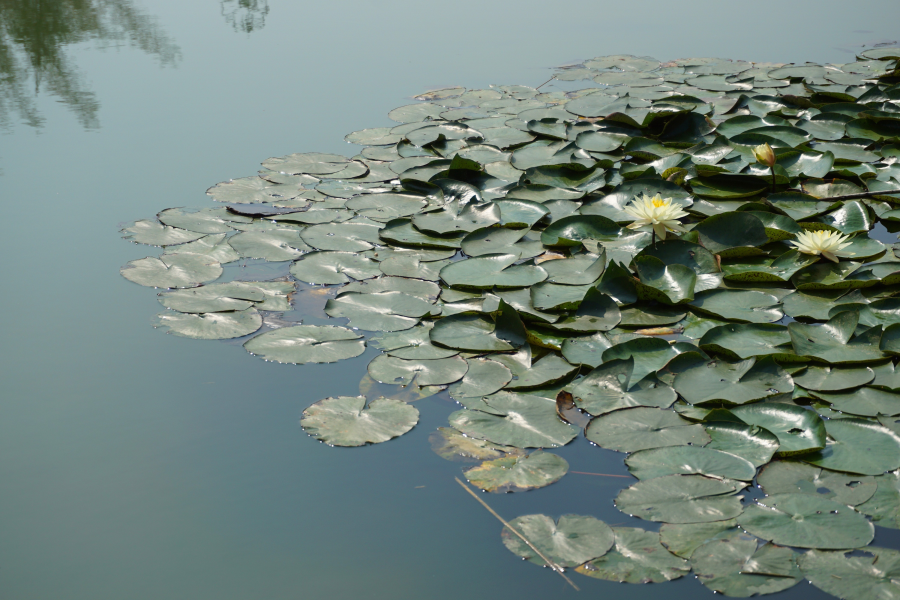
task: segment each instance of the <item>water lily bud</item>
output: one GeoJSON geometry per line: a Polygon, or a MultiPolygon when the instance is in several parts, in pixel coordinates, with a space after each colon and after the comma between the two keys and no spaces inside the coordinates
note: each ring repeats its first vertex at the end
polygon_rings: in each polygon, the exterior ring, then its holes
{"type": "Polygon", "coordinates": [[[770,145],[767,143],[754,147],[753,152],[757,161],[771,168],[776,164],[776,158],[774,152],[770,145]]]}

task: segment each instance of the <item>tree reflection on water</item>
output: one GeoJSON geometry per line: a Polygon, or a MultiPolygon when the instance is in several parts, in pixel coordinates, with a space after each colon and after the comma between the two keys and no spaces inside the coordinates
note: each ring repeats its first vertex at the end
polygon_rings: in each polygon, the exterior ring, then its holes
{"type": "Polygon", "coordinates": [[[262,29],[265,24],[265,19],[269,11],[268,0],[222,0],[221,9],[223,15],[228,23],[233,27],[235,31],[242,31],[248,34],[256,30],[262,29]]]}
{"type": "Polygon", "coordinates": [[[37,98],[42,91],[54,96],[71,111],[85,129],[99,129],[99,101],[68,52],[68,45],[93,41],[98,47],[127,46],[138,49],[156,58],[161,66],[174,66],[180,58],[180,49],[151,16],[140,9],[130,0],[0,0],[0,127],[9,128],[16,115],[23,124],[40,129],[45,121],[37,107],[37,98]]]}

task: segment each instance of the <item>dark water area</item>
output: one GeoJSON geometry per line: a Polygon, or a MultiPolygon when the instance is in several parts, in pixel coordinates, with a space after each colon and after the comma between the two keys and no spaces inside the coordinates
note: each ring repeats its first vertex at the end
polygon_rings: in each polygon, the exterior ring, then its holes
{"type": "MultiPolygon", "coordinates": [[[[865,47],[892,40],[900,14],[896,0],[872,0],[864,12],[831,0],[743,3],[697,0],[670,5],[639,0],[627,3],[579,0],[560,5],[523,1],[292,3],[281,0],[143,0],[0,0],[0,245],[4,258],[0,320],[0,596],[3,600],[378,598],[564,598],[577,596],[559,576],[519,560],[500,543],[500,523],[457,486],[462,465],[443,461],[429,450],[428,435],[459,407],[443,395],[417,401],[422,420],[409,434],[385,444],[358,449],[331,448],[309,438],[297,424],[303,408],[327,396],[354,395],[376,349],[337,364],[296,366],[268,363],[251,356],[237,343],[202,342],[161,334],[150,323],[161,308],[154,291],[123,280],[117,271],[125,262],[160,252],[121,240],[119,225],[175,206],[211,206],[203,191],[219,181],[254,174],[266,157],[310,151],[356,154],[342,139],[348,131],[391,125],[386,113],[422,91],[450,85],[542,84],[554,66],[599,55],[627,53],[659,57],[714,56],[776,62],[848,62],[865,47]]],[[[482,495],[505,519],[535,512],[591,514],[612,524],[655,527],[616,511],[611,501],[630,479],[571,473],[555,485],[524,494],[482,495]]],[[[573,575],[585,595],[616,599],[712,597],[692,576],[668,584],[620,585],[573,575]]],[[[580,438],[559,452],[576,472],[626,475],[621,454],[596,448],[580,438]]],[[[228,267],[226,279],[279,275],[283,265],[247,262],[228,267]]],[[[778,598],[824,599],[827,595],[803,582],[778,598]]],[[[879,528],[875,544],[900,547],[896,531],[879,528]]]]}

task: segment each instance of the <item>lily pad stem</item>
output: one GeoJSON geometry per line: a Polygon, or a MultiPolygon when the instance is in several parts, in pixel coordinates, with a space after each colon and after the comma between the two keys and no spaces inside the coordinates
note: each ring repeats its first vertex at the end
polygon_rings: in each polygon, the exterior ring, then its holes
{"type": "Polygon", "coordinates": [[[772,182],[771,187],[772,193],[775,193],[776,177],[774,169],[774,165],[770,167],[772,178],[772,182]]]}

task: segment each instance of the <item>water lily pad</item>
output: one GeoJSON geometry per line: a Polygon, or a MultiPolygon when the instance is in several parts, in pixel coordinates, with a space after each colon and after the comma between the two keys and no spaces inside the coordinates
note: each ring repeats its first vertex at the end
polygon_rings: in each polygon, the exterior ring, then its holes
{"type": "Polygon", "coordinates": [[[417,409],[407,403],[387,398],[378,398],[366,404],[366,398],[362,396],[352,397],[344,396],[324,399],[312,405],[304,411],[300,423],[306,432],[313,437],[332,446],[359,446],[384,442],[404,434],[411,430],[418,421],[419,414],[417,409]]]}
{"type": "Polygon", "coordinates": [[[731,597],[748,597],[779,592],[791,588],[802,580],[803,576],[797,566],[795,552],[789,548],[767,544],[757,549],[758,539],[743,532],[733,532],[728,537],[712,540],[696,549],[691,556],[691,566],[702,584],[715,592],[731,597]],[[762,568],[763,573],[753,570],[762,568]],[[764,572],[773,570],[778,573],[764,572]]]}
{"type": "Polygon", "coordinates": [[[748,506],[737,520],[742,529],[762,539],[781,545],[803,548],[833,549],[856,548],[869,544],[874,536],[874,527],[867,519],[847,506],[833,500],[804,494],[786,493],[767,496],[748,506]]]}
{"type": "Polygon", "coordinates": [[[841,551],[811,550],[800,557],[799,564],[804,576],[815,586],[836,597],[854,600],[873,600],[892,599],[900,597],[900,584],[897,580],[896,574],[900,560],[900,552],[893,549],[869,547],[864,550],[852,553],[841,551]]]}
{"type": "Polygon", "coordinates": [[[874,327],[854,336],[859,318],[858,311],[840,312],[826,323],[818,326],[793,322],[788,325],[788,331],[796,354],[836,365],[847,365],[877,361],[885,357],[879,347],[881,336],[881,327],[874,327]]]}
{"type": "Polygon", "coordinates": [[[408,385],[414,381],[420,386],[442,385],[452,383],[461,379],[468,369],[468,364],[464,359],[458,356],[440,359],[428,360],[409,360],[383,354],[378,356],[369,363],[368,368],[369,375],[378,382],[396,385],[408,385]]]}
{"type": "Polygon", "coordinates": [[[568,443],[577,436],[578,429],[561,421],[557,415],[555,400],[543,397],[509,392],[500,392],[482,399],[498,415],[478,410],[463,410],[452,413],[449,418],[450,424],[466,435],[491,441],[495,443],[523,448],[536,448],[559,447],[568,443]]]}
{"type": "Polygon", "coordinates": [[[344,327],[330,326],[299,325],[277,329],[263,333],[245,342],[244,347],[248,352],[269,361],[297,364],[314,363],[329,363],[348,358],[359,356],[365,349],[364,341],[360,335],[344,327]]]}
{"type": "Polygon", "coordinates": [[[351,278],[357,280],[371,279],[382,274],[378,262],[358,254],[347,252],[310,252],[292,265],[290,271],[293,276],[302,281],[314,284],[338,284],[350,282],[351,278]]]}
{"type": "Polygon", "coordinates": [[[155,221],[145,220],[140,220],[121,230],[124,238],[138,243],[156,246],[164,246],[181,244],[193,241],[203,237],[204,233],[200,233],[161,224],[155,221]]]}
{"type": "Polygon", "coordinates": [[[186,253],[166,254],[159,258],[149,257],[131,261],[119,270],[122,276],[131,281],[143,286],[163,288],[192,288],[217,279],[223,272],[221,265],[213,259],[205,255],[186,253]]]}
{"type": "Polygon", "coordinates": [[[419,322],[420,318],[430,313],[434,308],[433,304],[414,296],[395,291],[375,293],[346,293],[337,298],[328,300],[324,310],[330,317],[346,317],[350,319],[349,324],[354,327],[371,331],[397,331],[410,328],[419,322]]]}
{"type": "Polygon", "coordinates": [[[882,415],[893,416],[900,414],[900,394],[865,386],[852,391],[838,392],[826,392],[818,391],[812,392],[813,396],[829,403],[834,410],[853,415],[875,417],[882,415]]]}
{"type": "Polygon", "coordinates": [[[603,556],[577,567],[576,572],[599,579],[630,583],[659,583],[680,578],[690,571],[690,562],[670,553],[660,542],[659,533],[635,528],[617,527],[613,529],[615,536],[615,547],[603,556]]]}
{"type": "MultiPolygon", "coordinates": [[[[537,514],[522,516],[512,520],[509,524],[525,537],[545,556],[558,565],[564,567],[574,567],[590,560],[606,554],[614,544],[615,537],[612,529],[602,521],[590,516],[564,515],[556,522],[549,516],[537,514]]],[[[510,551],[523,558],[543,566],[545,562],[518,536],[505,527],[502,533],[503,543],[510,551]]]]}
{"type": "Polygon", "coordinates": [[[820,417],[814,412],[795,405],[782,404],[756,403],[728,409],[743,422],[760,427],[774,434],[778,439],[779,445],[778,454],[784,456],[811,452],[824,448],[826,441],[825,425],[820,417]]]}
{"type": "Polygon", "coordinates": [[[718,359],[699,364],[677,374],[674,380],[674,388],[688,403],[699,404],[716,401],[728,404],[743,404],[760,400],[773,395],[791,392],[794,386],[790,376],[769,356],[760,360],[753,358],[735,363],[731,363],[718,359]]]}
{"type": "Polygon", "coordinates": [[[172,311],[166,312],[158,315],[154,327],[179,336],[197,339],[227,339],[245,336],[257,331],[262,326],[262,318],[256,309],[251,307],[246,309],[226,312],[217,312],[193,314],[188,314],[172,311]]]}
{"type": "Polygon", "coordinates": [[[498,493],[519,492],[545,487],[561,479],[568,470],[568,463],[562,457],[538,450],[530,454],[505,457],[484,462],[480,465],[464,472],[466,478],[469,482],[485,491],[498,493]]]}
{"type": "Polygon", "coordinates": [[[504,319],[502,313],[495,316],[490,316],[467,314],[457,314],[440,319],[435,325],[430,334],[432,343],[444,347],[477,352],[502,352],[514,350],[524,345],[526,332],[512,307],[506,307],[507,315],[504,319]]]}
{"type": "Polygon", "coordinates": [[[900,529],[900,471],[894,471],[874,477],[877,486],[874,494],[870,499],[855,508],[862,513],[870,516],[879,526],[900,529]]]}
{"type": "Polygon", "coordinates": [[[783,317],[783,313],[778,309],[779,301],[777,297],[763,292],[752,290],[739,290],[717,289],[699,293],[689,304],[700,313],[726,320],[751,323],[769,323],[777,321],[783,317]]]}
{"type": "Polygon", "coordinates": [[[570,364],[563,358],[553,353],[549,353],[532,364],[530,368],[522,373],[516,375],[505,387],[510,390],[519,390],[547,386],[558,382],[575,372],[578,368],[570,364]]]}
{"type": "Polygon", "coordinates": [[[548,275],[542,267],[531,265],[513,265],[520,258],[513,254],[494,254],[451,263],[442,269],[440,275],[444,282],[453,287],[481,289],[488,289],[494,287],[508,288],[527,287],[543,281],[548,275]]]}
{"type": "Polygon", "coordinates": [[[672,553],[682,558],[689,559],[697,548],[712,540],[726,538],[738,530],[735,519],[730,520],[701,523],[679,524],[665,523],[660,527],[659,534],[661,543],[672,553]]]}
{"type": "Polygon", "coordinates": [[[877,475],[900,468],[900,436],[880,425],[864,419],[830,419],[823,424],[828,436],[827,444],[821,451],[801,456],[802,460],[811,464],[828,469],[866,475],[877,475]]]}
{"type": "Polygon", "coordinates": [[[607,348],[611,347],[611,343],[603,334],[599,332],[591,336],[575,337],[567,338],[562,347],[561,352],[568,362],[572,364],[578,364],[595,367],[602,363],[602,354],[607,348]]]}
{"type": "Polygon", "coordinates": [[[670,387],[662,384],[654,377],[642,378],[632,384],[635,359],[630,357],[624,360],[614,359],[603,363],[578,382],[572,391],[579,407],[593,415],[600,415],[624,408],[640,406],[662,408],[667,408],[673,404],[677,397],[674,390],[670,387]]]}
{"type": "Polygon", "coordinates": [[[615,501],[617,508],[624,513],[647,520],[671,523],[696,523],[728,520],[742,513],[741,496],[737,495],[748,484],[741,482],[696,475],[684,475],[674,474],[641,481],[621,491],[615,501]]]}
{"type": "Polygon", "coordinates": [[[642,450],[629,455],[625,460],[626,465],[634,476],[642,480],[674,474],[695,474],[746,481],[752,480],[756,474],[755,464],[739,456],[706,447],[688,446],[675,446],[671,447],[642,450]]]}
{"type": "Polygon", "coordinates": [[[874,477],[851,475],[819,468],[800,462],[784,460],[774,462],[766,466],[759,474],[758,483],[768,495],[790,493],[805,494],[830,499],[845,505],[854,506],[865,502],[875,494],[877,485],[874,477]]]}
{"type": "Polygon", "coordinates": [[[720,421],[713,421],[704,424],[707,433],[712,440],[706,447],[736,455],[746,459],[758,467],[769,463],[780,446],[778,439],[775,435],[762,427],[740,423],[720,421]]]}
{"type": "Polygon", "coordinates": [[[261,259],[272,261],[284,261],[296,259],[312,249],[301,239],[301,230],[291,229],[273,228],[263,231],[244,231],[230,238],[228,243],[243,257],[261,259]]]}
{"type": "Polygon", "coordinates": [[[468,370],[460,381],[450,386],[449,393],[452,398],[460,398],[490,395],[502,389],[512,380],[513,376],[509,368],[499,362],[485,358],[467,359],[468,370]]]}
{"type": "Polygon", "coordinates": [[[696,445],[703,446],[711,440],[701,425],[695,424],[671,411],[646,407],[636,407],[605,414],[594,419],[585,431],[585,438],[602,447],[623,452],[634,452],[645,449],[685,445],[696,445]]]}
{"type": "Polygon", "coordinates": [[[161,294],[159,299],[161,304],[166,307],[184,313],[205,313],[231,311],[241,311],[251,307],[256,302],[263,302],[266,296],[262,289],[238,282],[211,284],[197,288],[178,290],[161,294]]]}
{"type": "Polygon", "coordinates": [[[731,324],[715,327],[704,334],[699,343],[700,347],[708,352],[713,351],[722,353],[733,358],[746,359],[771,355],[776,358],[791,358],[794,349],[786,345],[793,339],[784,326],[773,324],[753,324],[731,324]]]}
{"type": "Polygon", "coordinates": [[[170,246],[165,249],[164,255],[169,254],[175,254],[188,253],[205,255],[214,261],[224,264],[232,262],[241,258],[239,254],[235,251],[224,234],[209,234],[195,241],[175,246],[170,246]]]}

